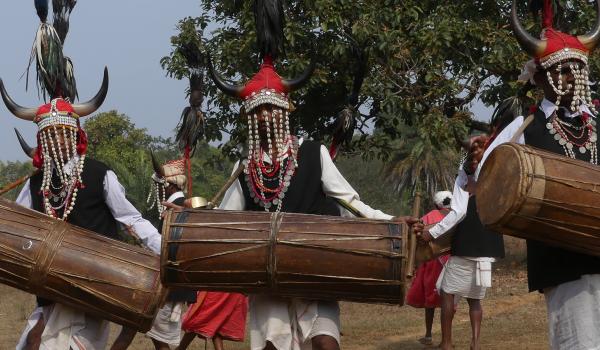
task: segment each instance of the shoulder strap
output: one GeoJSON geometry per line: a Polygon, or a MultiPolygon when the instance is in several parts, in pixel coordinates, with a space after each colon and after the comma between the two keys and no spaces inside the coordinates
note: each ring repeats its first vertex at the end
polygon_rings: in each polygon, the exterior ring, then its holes
{"type": "Polygon", "coordinates": [[[517,142],[518,138],[522,135],[525,130],[531,123],[534,119],[534,115],[532,114],[525,119],[523,123],[516,132],[513,136],[510,142],[513,143],[517,142]]]}

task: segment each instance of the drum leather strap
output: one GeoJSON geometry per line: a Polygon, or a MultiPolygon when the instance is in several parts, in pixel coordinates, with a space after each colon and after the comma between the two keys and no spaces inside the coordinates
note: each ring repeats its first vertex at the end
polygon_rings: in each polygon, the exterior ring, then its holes
{"type": "Polygon", "coordinates": [[[34,265],[31,271],[29,281],[29,288],[32,293],[36,294],[42,290],[46,283],[48,274],[54,258],[58,249],[62,242],[66,232],[69,230],[68,225],[63,221],[58,221],[53,224],[51,229],[45,238],[41,243],[40,249],[34,265]]]}
{"type": "Polygon", "coordinates": [[[516,143],[521,135],[523,134],[525,130],[531,123],[534,119],[534,115],[532,114],[525,119],[523,123],[516,132],[513,136],[510,142],[512,143],[516,143]]]}
{"type": "MultiPolygon", "coordinates": [[[[177,252],[180,244],[171,244],[166,246],[168,250],[168,266],[165,266],[165,271],[163,272],[167,281],[176,279],[179,264],[177,261],[177,252]]],[[[173,227],[165,224],[163,228],[163,240],[167,239],[170,241],[176,241],[180,239],[183,233],[183,227],[179,226],[173,227]],[[166,229],[171,228],[170,234],[166,229]]],[[[185,210],[177,214],[174,224],[179,224],[187,222],[189,212],[185,210]]]]}
{"type": "Polygon", "coordinates": [[[270,232],[269,241],[269,249],[268,247],[269,255],[269,262],[267,266],[268,283],[272,291],[277,291],[277,261],[276,250],[278,234],[280,229],[284,214],[283,212],[275,212],[271,214],[270,232]]]}

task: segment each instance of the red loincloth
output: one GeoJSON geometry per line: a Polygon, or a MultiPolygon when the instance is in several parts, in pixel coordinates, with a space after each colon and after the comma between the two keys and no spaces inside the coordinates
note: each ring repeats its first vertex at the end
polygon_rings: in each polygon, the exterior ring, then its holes
{"type": "Polygon", "coordinates": [[[183,317],[182,328],[185,332],[198,334],[206,338],[212,338],[217,334],[225,339],[235,341],[244,341],[246,319],[248,307],[247,297],[237,293],[207,292],[198,292],[198,304],[192,304],[183,317]]]}
{"type": "MultiPolygon", "coordinates": [[[[436,283],[444,265],[447,261],[450,255],[444,255],[420,265],[416,271],[415,276],[406,297],[406,304],[418,308],[433,308],[440,307],[440,298],[436,288],[436,283]]],[[[432,210],[421,218],[425,225],[435,224],[443,219],[445,215],[438,210],[432,210]]]]}

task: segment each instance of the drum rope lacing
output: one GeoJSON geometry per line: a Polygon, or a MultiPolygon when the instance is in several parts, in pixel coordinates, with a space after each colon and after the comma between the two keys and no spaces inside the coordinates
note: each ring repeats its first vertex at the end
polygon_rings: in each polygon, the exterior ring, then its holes
{"type": "Polygon", "coordinates": [[[269,257],[267,268],[267,273],[269,281],[269,285],[272,290],[275,291],[277,290],[277,260],[276,249],[278,241],[278,235],[283,219],[284,213],[280,212],[275,212],[271,214],[270,232],[268,248],[269,252],[269,257]]]}
{"type": "Polygon", "coordinates": [[[42,290],[46,283],[49,271],[58,249],[62,242],[66,232],[68,231],[68,226],[63,222],[57,222],[52,225],[52,227],[41,243],[41,248],[38,255],[35,260],[35,263],[30,273],[29,280],[29,287],[32,292],[36,293],[42,290]]]}
{"type": "MultiPolygon", "coordinates": [[[[600,233],[600,226],[580,224],[575,224],[566,221],[540,217],[536,214],[534,215],[515,212],[511,216],[529,220],[533,223],[550,225],[575,234],[577,236],[568,238],[569,243],[575,246],[580,245],[585,248],[589,248],[592,246],[589,241],[576,243],[575,240],[597,237],[587,231],[600,233]],[[586,230],[586,232],[576,231],[568,227],[578,227],[586,230]]],[[[584,209],[600,210],[600,206],[580,203],[571,203],[543,198],[535,198],[531,197],[527,200],[547,207],[561,210],[563,212],[575,214],[581,218],[596,219],[598,216],[592,213],[587,213],[583,211],[566,207],[569,206],[584,209]]],[[[526,176],[532,179],[539,179],[575,189],[595,193],[600,193],[600,184],[591,182],[575,180],[569,180],[561,178],[555,176],[543,175],[527,172],[526,176]]],[[[565,161],[571,165],[580,167],[586,169],[596,169],[594,165],[580,161],[574,160],[555,154],[545,154],[546,158],[551,159],[565,161]]],[[[533,185],[534,181],[528,181],[526,186],[525,193],[529,193],[533,185]]],[[[531,157],[525,157],[530,169],[533,169],[531,157]]],[[[525,154],[535,157],[537,153],[526,149],[525,154]]]]}
{"type": "MultiPolygon", "coordinates": [[[[277,243],[281,245],[295,245],[305,247],[321,249],[332,251],[350,253],[360,255],[388,257],[389,258],[403,257],[402,253],[391,253],[382,250],[352,249],[335,248],[316,244],[306,244],[301,242],[312,241],[312,242],[343,241],[362,241],[373,240],[396,239],[401,239],[401,237],[389,235],[379,235],[355,237],[350,237],[346,234],[340,233],[332,233],[310,232],[303,231],[303,233],[311,233],[330,236],[343,236],[343,238],[305,238],[289,240],[278,240],[277,243]]],[[[270,244],[270,240],[259,239],[178,239],[176,240],[167,240],[167,243],[257,243],[255,245],[237,249],[229,250],[213,254],[191,258],[183,260],[171,261],[170,266],[175,267],[185,263],[204,260],[266,247],[270,244]]],[[[213,228],[227,230],[252,232],[265,231],[254,228],[247,228],[224,226],[223,223],[208,223],[176,224],[172,223],[169,227],[208,228],[213,228]]],[[[286,233],[295,233],[294,231],[286,230],[279,230],[277,234],[286,233]]],[[[254,222],[258,224],[267,222],[254,222]]],[[[192,272],[190,269],[185,271],[192,272]]],[[[270,228],[269,232],[273,232],[270,228]]]]}

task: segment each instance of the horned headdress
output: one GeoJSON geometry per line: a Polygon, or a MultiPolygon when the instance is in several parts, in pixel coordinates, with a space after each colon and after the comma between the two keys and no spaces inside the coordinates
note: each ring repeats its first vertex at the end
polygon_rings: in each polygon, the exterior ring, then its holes
{"type": "Polygon", "coordinates": [[[157,208],[159,215],[161,215],[165,208],[162,204],[166,199],[166,188],[170,185],[175,185],[180,190],[185,192],[187,181],[187,159],[184,157],[180,159],[172,160],[162,164],[158,161],[153,153],[151,153],[151,157],[154,173],[152,176],[153,183],[147,199],[147,204],[150,205],[149,209],[157,208]]]}
{"type": "Polygon", "coordinates": [[[258,48],[262,62],[259,70],[245,85],[233,85],[225,81],[215,70],[209,58],[209,73],[218,88],[228,95],[242,100],[243,114],[247,115],[249,151],[247,158],[243,163],[245,167],[245,177],[253,199],[267,211],[273,208],[279,212],[288,186],[297,166],[297,140],[290,132],[290,122],[289,115],[292,109],[289,94],[303,86],[309,79],[316,67],[313,60],[301,75],[294,79],[283,79],[276,71],[275,62],[284,51],[284,38],[283,29],[285,23],[282,0],[254,0],[253,7],[256,27],[258,48]],[[258,113],[262,113],[261,120],[265,120],[267,150],[261,148],[258,113]],[[270,165],[263,162],[265,154],[276,154],[277,159],[271,159],[270,165]],[[279,186],[271,188],[264,183],[276,180],[279,186]],[[262,106],[268,106],[269,110],[260,111],[262,106]]]}
{"type": "Polygon", "coordinates": [[[572,65],[572,69],[576,79],[575,86],[562,87],[562,78],[555,83],[548,74],[549,82],[554,88],[558,96],[556,104],[560,104],[561,96],[565,95],[570,89],[574,87],[574,97],[571,104],[571,110],[576,111],[580,105],[585,104],[595,113],[591,98],[589,79],[589,72],[587,67],[588,57],[591,51],[595,49],[600,39],[600,2],[595,0],[596,14],[596,21],[593,28],[587,34],[576,36],[564,33],[555,28],[553,24],[555,10],[558,5],[552,0],[532,0],[529,8],[535,13],[542,12],[542,33],[539,39],[531,35],[521,24],[517,15],[517,2],[513,0],[510,19],[512,28],[516,38],[523,49],[534,59],[536,64],[547,70],[556,65],[559,73],[563,62],[575,60],[582,63],[578,65],[572,65]]]}
{"type": "Polygon", "coordinates": [[[520,24],[516,11],[516,0],[512,1],[511,24],[517,40],[520,44],[535,60],[535,69],[542,68],[546,73],[548,84],[556,96],[555,106],[560,109],[562,96],[572,97],[570,107],[571,111],[581,113],[582,125],[574,126],[555,117],[549,120],[546,124],[548,131],[564,150],[566,156],[576,158],[575,151],[584,154],[590,151],[590,162],[597,165],[597,138],[596,123],[583,106],[587,106],[593,114],[597,113],[592,101],[588,65],[588,56],[596,47],[600,39],[600,2],[595,0],[596,20],[593,29],[584,35],[574,36],[560,31],[554,28],[554,10],[561,7],[552,0],[531,0],[530,7],[537,13],[542,12],[542,35],[538,39],[529,34],[520,24]],[[568,69],[574,78],[574,82],[563,82],[564,69],[568,69]],[[573,130],[580,130],[579,134],[574,134],[573,130]]]}
{"type": "MultiPolygon", "coordinates": [[[[30,67],[35,61],[38,87],[50,101],[37,108],[22,107],[9,96],[3,83],[0,78],[0,94],[9,111],[19,118],[36,123],[38,127],[37,148],[28,152],[33,158],[33,165],[43,170],[42,191],[46,214],[65,220],[73,208],[77,195],[78,189],[82,187],[81,173],[83,169],[87,147],[87,137],[80,124],[80,118],[90,115],[98,109],[105,99],[108,89],[108,72],[105,67],[101,88],[93,98],[87,102],[78,104],[72,103],[78,96],[71,60],[63,54],[63,46],[69,27],[69,18],[77,0],[52,0],[52,6],[54,22],[48,24],[49,0],[35,0],[34,3],[41,22],[37,32],[30,59],[30,67]],[[77,164],[73,165],[69,171],[64,171],[66,164],[72,159],[78,159],[77,164]],[[61,189],[60,194],[54,194],[50,188],[61,189]],[[53,171],[61,184],[52,179],[53,171]]],[[[20,136],[19,141],[24,145],[24,140],[20,136]]]]}

